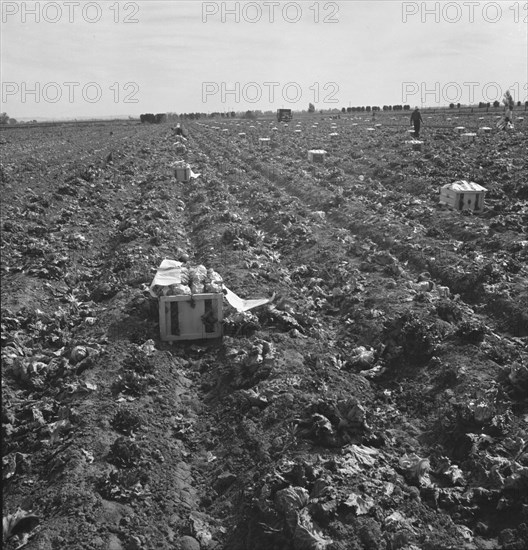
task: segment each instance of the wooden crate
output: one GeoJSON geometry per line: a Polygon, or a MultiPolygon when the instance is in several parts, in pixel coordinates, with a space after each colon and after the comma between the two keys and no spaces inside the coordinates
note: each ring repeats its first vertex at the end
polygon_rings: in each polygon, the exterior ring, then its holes
{"type": "Polygon", "coordinates": [[[449,189],[441,188],[440,193],[440,200],[439,202],[455,208],[459,205],[457,201],[458,197],[457,193],[449,189]]]}
{"type": "Polygon", "coordinates": [[[325,159],[326,151],[324,150],[309,150],[308,153],[308,160],[312,162],[319,163],[324,163],[325,159]]]}
{"type": "Polygon", "coordinates": [[[175,174],[176,180],[180,182],[187,183],[190,181],[191,175],[191,169],[189,165],[187,164],[180,164],[175,167],[175,174]]]}
{"type": "Polygon", "coordinates": [[[459,192],[444,188],[441,188],[440,195],[440,202],[458,210],[471,210],[477,212],[481,212],[484,208],[485,192],[473,192],[469,191],[463,192],[459,192]]]}
{"type": "Polygon", "coordinates": [[[170,296],[163,296],[159,298],[159,317],[161,340],[166,341],[173,341],[217,338],[222,336],[223,304],[223,293],[207,293],[202,294],[170,296]]]}

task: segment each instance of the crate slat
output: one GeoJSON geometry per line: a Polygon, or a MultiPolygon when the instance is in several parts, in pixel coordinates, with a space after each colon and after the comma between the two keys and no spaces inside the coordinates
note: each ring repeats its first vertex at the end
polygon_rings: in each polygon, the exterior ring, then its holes
{"type": "Polygon", "coordinates": [[[159,317],[161,340],[166,341],[175,341],[218,338],[222,336],[223,306],[223,293],[208,293],[204,294],[169,296],[160,296],[159,301],[159,317]]]}

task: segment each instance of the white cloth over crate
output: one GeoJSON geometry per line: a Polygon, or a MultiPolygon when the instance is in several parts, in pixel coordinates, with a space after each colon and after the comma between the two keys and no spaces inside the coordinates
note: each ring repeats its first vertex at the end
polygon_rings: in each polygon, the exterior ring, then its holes
{"type": "MultiPolygon", "coordinates": [[[[149,288],[150,296],[159,297],[152,289],[156,286],[169,286],[175,284],[181,284],[181,274],[182,262],[168,259],[164,259],[161,263],[153,280],[149,288]]],[[[243,312],[265,304],[269,303],[271,299],[256,299],[248,300],[242,299],[224,285],[223,286],[223,291],[228,303],[238,311],[243,312]]]]}
{"type": "Polygon", "coordinates": [[[474,182],[469,182],[465,180],[460,180],[455,182],[446,184],[441,187],[444,189],[448,189],[452,190],[456,192],[484,192],[488,190],[486,188],[474,182]]]}
{"type": "Polygon", "coordinates": [[[174,284],[181,284],[181,270],[182,262],[167,259],[163,259],[151,284],[149,290],[151,296],[155,297],[159,296],[153,291],[153,287],[158,286],[168,286],[174,284]]]}

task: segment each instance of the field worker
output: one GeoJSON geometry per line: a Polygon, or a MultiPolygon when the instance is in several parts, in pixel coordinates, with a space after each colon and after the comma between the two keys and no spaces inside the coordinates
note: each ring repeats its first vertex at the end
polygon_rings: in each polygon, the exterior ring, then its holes
{"type": "Polygon", "coordinates": [[[504,95],[503,102],[505,106],[504,118],[497,123],[497,127],[501,130],[509,130],[513,129],[513,115],[514,101],[508,89],[504,95]]]}
{"type": "Polygon", "coordinates": [[[508,106],[505,111],[505,122],[508,123],[512,123],[512,109],[508,106]]]}
{"type": "Polygon", "coordinates": [[[505,111],[505,127],[509,130],[509,125],[513,125],[513,115],[514,101],[508,89],[504,95],[503,102],[506,108],[505,111]]]}
{"type": "Polygon", "coordinates": [[[419,138],[420,128],[421,123],[423,123],[423,118],[422,120],[421,114],[418,107],[416,106],[414,111],[411,115],[410,120],[410,125],[414,125],[414,136],[415,138],[419,138]]]}
{"type": "Polygon", "coordinates": [[[183,135],[183,133],[182,128],[181,128],[179,123],[178,123],[175,130],[176,135],[179,136],[183,135]]]}

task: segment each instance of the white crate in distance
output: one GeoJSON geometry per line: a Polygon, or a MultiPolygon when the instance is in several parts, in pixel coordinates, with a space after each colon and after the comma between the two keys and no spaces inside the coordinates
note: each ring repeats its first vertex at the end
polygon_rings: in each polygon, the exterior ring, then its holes
{"type": "Polygon", "coordinates": [[[205,293],[204,294],[165,296],[159,297],[159,313],[160,333],[162,341],[176,341],[218,338],[222,336],[223,304],[223,293],[205,293]]]}
{"type": "Polygon", "coordinates": [[[271,142],[270,138],[259,138],[259,145],[262,146],[269,146],[271,142]]]}
{"type": "Polygon", "coordinates": [[[326,151],[321,149],[322,150],[309,150],[308,153],[308,159],[310,162],[319,163],[324,163],[326,153],[328,153],[326,151]]]}
{"type": "Polygon", "coordinates": [[[422,149],[423,141],[417,140],[410,140],[406,141],[406,143],[411,145],[412,149],[415,151],[421,151],[422,149]]]}
{"type": "Polygon", "coordinates": [[[458,210],[469,210],[479,212],[484,209],[484,202],[487,189],[480,185],[474,182],[469,182],[465,180],[460,180],[452,183],[443,185],[440,189],[440,202],[458,210]]]}

